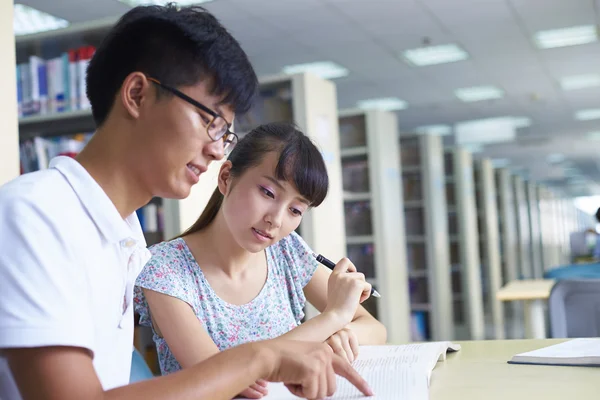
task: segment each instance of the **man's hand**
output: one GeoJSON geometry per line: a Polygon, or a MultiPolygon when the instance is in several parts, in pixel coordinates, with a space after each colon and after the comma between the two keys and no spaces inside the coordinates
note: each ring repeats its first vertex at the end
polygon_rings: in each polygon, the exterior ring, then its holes
{"type": "Polygon", "coordinates": [[[325,343],[326,343],[330,346],[334,353],[351,363],[358,357],[359,351],[359,345],[358,340],[355,334],[351,329],[346,327],[328,338],[325,343]]]}
{"type": "Polygon", "coordinates": [[[266,350],[272,352],[275,359],[274,368],[265,376],[266,380],[274,382],[283,382],[294,395],[309,399],[319,399],[333,395],[336,389],[336,374],[345,378],[365,395],[371,396],[372,392],[367,383],[352,367],[349,363],[339,356],[333,353],[332,349],[326,343],[316,343],[280,340],[276,339],[262,343],[266,350]]]}

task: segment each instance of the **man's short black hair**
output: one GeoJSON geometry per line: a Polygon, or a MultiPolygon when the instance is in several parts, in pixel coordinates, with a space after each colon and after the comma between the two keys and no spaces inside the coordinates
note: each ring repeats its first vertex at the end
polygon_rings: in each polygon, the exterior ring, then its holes
{"type": "Polygon", "coordinates": [[[139,6],[126,13],[110,31],[96,51],[88,66],[86,79],[87,95],[90,101],[95,122],[98,127],[104,123],[113,106],[114,100],[126,77],[134,71],[142,72],[168,85],[176,87],[193,85],[207,78],[211,84],[210,91],[212,95],[223,96],[222,104],[231,105],[235,113],[243,113],[249,110],[258,86],[257,77],[247,56],[238,43],[211,13],[199,6],[179,7],[169,3],[165,6],[139,6]]]}

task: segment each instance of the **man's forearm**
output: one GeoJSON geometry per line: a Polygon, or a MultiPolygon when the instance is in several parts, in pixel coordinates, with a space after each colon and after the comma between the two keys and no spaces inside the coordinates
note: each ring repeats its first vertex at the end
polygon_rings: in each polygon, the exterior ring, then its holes
{"type": "Polygon", "coordinates": [[[265,347],[255,343],[240,346],[217,354],[194,366],[169,375],[114,389],[106,393],[104,399],[111,400],[163,399],[168,400],[193,399],[231,399],[259,379],[265,377],[272,369],[276,361],[276,355],[265,347]]]}

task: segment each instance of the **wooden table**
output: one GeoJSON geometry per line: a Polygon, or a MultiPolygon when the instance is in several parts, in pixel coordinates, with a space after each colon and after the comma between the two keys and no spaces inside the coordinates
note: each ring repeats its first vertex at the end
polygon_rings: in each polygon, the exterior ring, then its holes
{"type": "Polygon", "coordinates": [[[541,339],[546,338],[546,331],[545,304],[555,283],[555,280],[545,279],[539,279],[535,280],[518,280],[510,282],[496,292],[496,296],[499,301],[524,301],[525,305],[525,332],[526,338],[530,338],[541,339]]]}
{"type": "Polygon", "coordinates": [[[467,341],[459,342],[463,348],[459,352],[449,354],[446,361],[439,362],[433,371],[430,384],[430,400],[533,400],[537,399],[552,400],[583,400],[600,398],[600,369],[591,367],[569,367],[518,365],[506,364],[513,355],[559,343],[566,339],[535,339],[528,340],[467,341]]]}

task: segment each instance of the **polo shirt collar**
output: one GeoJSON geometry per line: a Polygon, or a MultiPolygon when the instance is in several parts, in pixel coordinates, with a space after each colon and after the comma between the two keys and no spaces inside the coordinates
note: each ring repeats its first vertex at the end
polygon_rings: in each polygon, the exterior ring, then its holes
{"type": "Polygon", "coordinates": [[[125,219],[122,218],[117,209],[106,193],[81,164],[71,157],[64,156],[60,156],[51,160],[49,167],[58,170],[65,178],[68,182],[97,227],[107,241],[116,243],[133,239],[137,241],[141,241],[144,247],[146,245],[136,213],[132,214],[125,219]]]}

